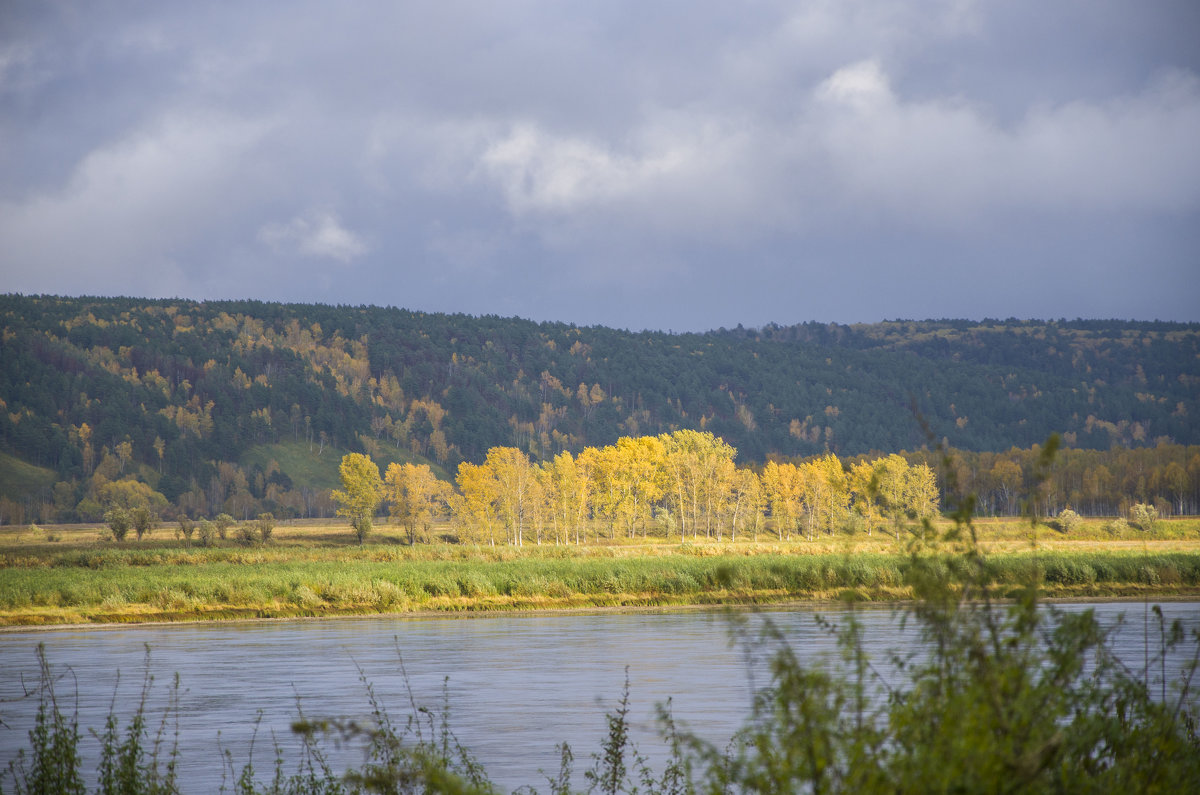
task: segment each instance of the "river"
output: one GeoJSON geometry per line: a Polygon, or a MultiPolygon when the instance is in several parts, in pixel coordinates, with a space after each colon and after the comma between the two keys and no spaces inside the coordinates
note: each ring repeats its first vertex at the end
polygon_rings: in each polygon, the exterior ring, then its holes
{"type": "MultiPolygon", "coordinates": [[[[527,783],[547,790],[541,771],[557,771],[556,744],[567,740],[576,754],[577,787],[606,731],[605,716],[617,704],[628,672],[634,738],[653,761],[664,753],[655,740],[655,705],[670,699],[678,722],[705,739],[723,744],[747,717],[755,688],[766,684],[765,646],[735,641],[737,621],[722,611],[497,615],[468,618],[352,618],[302,621],[165,625],[0,633],[0,763],[5,765],[27,741],[37,702],[19,695],[37,679],[36,646],[42,642],[54,671],[66,674],[56,685],[61,706],[78,709],[85,760],[94,761],[100,744],[85,731],[101,728],[112,704],[123,719],[136,707],[147,671],[155,678],[148,703],[155,728],[178,673],[180,778],[186,793],[205,793],[232,786],[233,776],[222,762],[221,748],[229,750],[239,773],[261,713],[253,762],[264,779],[273,764],[272,736],[292,755],[290,728],[300,706],[308,717],[368,717],[370,709],[364,680],[393,717],[402,723],[410,711],[409,691],[416,703],[440,713],[445,695],[455,736],[483,763],[492,779],[508,789],[527,783]]],[[[769,617],[804,660],[816,660],[836,652],[833,637],[814,620],[818,612],[836,621],[844,608],[824,606],[742,614],[749,636],[769,617]]],[[[1147,648],[1144,620],[1150,613],[1142,603],[1059,604],[1061,610],[1095,609],[1104,625],[1115,625],[1121,612],[1127,615],[1113,638],[1118,654],[1133,668],[1141,669],[1147,648]]],[[[914,626],[902,627],[891,607],[858,608],[869,650],[881,660],[889,650],[910,651],[920,643],[914,626]]],[[[1190,629],[1200,629],[1200,602],[1167,602],[1162,607],[1167,619],[1181,618],[1190,629]]],[[[333,761],[339,768],[362,761],[359,748],[343,748],[333,761]]],[[[1182,651],[1166,662],[1167,675],[1179,670],[1187,657],[1182,651]]]]}

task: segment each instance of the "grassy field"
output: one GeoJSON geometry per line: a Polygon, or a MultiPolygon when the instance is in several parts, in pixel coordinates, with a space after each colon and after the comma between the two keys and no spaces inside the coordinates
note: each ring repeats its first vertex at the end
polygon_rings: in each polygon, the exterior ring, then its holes
{"type": "MultiPolygon", "coordinates": [[[[631,541],[583,546],[527,545],[521,549],[440,543],[407,546],[398,527],[383,525],[360,547],[345,524],[300,522],[278,526],[267,544],[239,545],[231,539],[210,547],[186,545],[167,527],[140,541],[112,542],[99,526],[0,527],[0,626],[293,617],[377,613],[443,612],[773,603],[801,600],[898,600],[911,596],[904,579],[911,559],[894,537],[878,535],[835,536],[784,543],[768,540],[728,542],[631,541]]],[[[1048,597],[1200,596],[1200,519],[1164,521],[1150,534],[1090,519],[1069,536],[1017,520],[980,520],[976,526],[1002,596],[1014,593],[1036,570],[1048,597]]]]}

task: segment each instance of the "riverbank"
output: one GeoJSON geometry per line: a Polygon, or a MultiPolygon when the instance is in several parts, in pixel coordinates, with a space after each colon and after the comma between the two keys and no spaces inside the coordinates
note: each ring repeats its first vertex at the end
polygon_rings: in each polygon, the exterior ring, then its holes
{"type": "MultiPolygon", "coordinates": [[[[335,525],[282,526],[268,544],[240,546],[229,541],[209,547],[192,546],[162,536],[121,543],[103,540],[99,527],[5,530],[0,536],[0,627],[15,627],[273,619],[387,614],[434,615],[522,611],[592,610],[847,601],[890,602],[911,599],[905,576],[912,559],[893,537],[860,535],[788,541],[705,541],[681,544],[638,540],[590,546],[473,546],[444,543],[409,546],[383,531],[362,546],[347,543],[345,529],[335,525]]],[[[1167,523],[1156,533],[1117,538],[1086,530],[1069,536],[1041,528],[1033,539],[1026,523],[985,521],[977,526],[996,581],[996,597],[1014,596],[1035,575],[1047,599],[1200,597],[1200,535],[1194,521],[1167,523]]]]}

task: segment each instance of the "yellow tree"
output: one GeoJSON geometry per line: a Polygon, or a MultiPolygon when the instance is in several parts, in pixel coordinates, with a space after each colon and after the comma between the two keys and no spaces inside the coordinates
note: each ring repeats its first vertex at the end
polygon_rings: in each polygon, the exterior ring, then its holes
{"type": "Polygon", "coordinates": [[[800,469],[791,463],[780,463],[770,460],[764,468],[761,479],[764,502],[769,506],[779,540],[790,540],[791,531],[797,528],[803,505],[803,482],[800,469]]]}
{"type": "Polygon", "coordinates": [[[726,521],[731,519],[731,514],[736,497],[734,491],[737,469],[731,457],[726,457],[718,448],[717,455],[708,469],[705,490],[705,505],[706,537],[713,533],[719,542],[722,538],[722,530],[726,521]]]}
{"type": "Polygon", "coordinates": [[[844,524],[847,516],[849,504],[849,494],[846,475],[839,459],[831,453],[803,465],[805,476],[805,498],[809,511],[810,523],[829,534],[844,524]]]}
{"type": "Polygon", "coordinates": [[[721,439],[710,433],[687,430],[682,430],[660,436],[664,452],[662,459],[665,476],[665,492],[679,514],[681,539],[686,533],[689,523],[694,537],[698,536],[699,527],[703,523],[707,534],[711,534],[712,525],[724,496],[722,474],[726,469],[722,462],[733,460],[737,451],[721,439]]]}
{"type": "Polygon", "coordinates": [[[731,540],[736,542],[738,530],[749,524],[754,530],[754,540],[757,541],[757,532],[762,520],[763,504],[763,492],[760,479],[755,472],[747,468],[741,468],[732,473],[729,508],[731,540]]]}
{"type": "Polygon", "coordinates": [[[131,511],[136,508],[144,506],[156,512],[161,512],[168,506],[167,498],[147,484],[132,478],[126,478],[120,480],[105,482],[99,485],[96,490],[97,495],[102,502],[111,506],[117,506],[131,511]]]}
{"type": "Polygon", "coordinates": [[[876,475],[878,487],[878,496],[883,513],[891,520],[895,537],[899,541],[899,532],[906,514],[909,499],[907,495],[909,474],[909,464],[898,454],[892,454],[876,462],[876,475]]]}
{"type": "Polygon", "coordinates": [[[619,438],[617,444],[609,448],[612,480],[616,488],[615,501],[615,511],[616,523],[628,538],[634,537],[638,519],[638,511],[641,494],[636,480],[635,461],[638,456],[632,436],[619,438]]]}
{"type": "Polygon", "coordinates": [[[463,462],[458,467],[456,479],[460,495],[454,499],[452,515],[460,530],[460,535],[463,540],[476,540],[485,536],[493,547],[495,542],[495,530],[498,522],[497,517],[498,484],[490,467],[463,462]]]}
{"type": "Polygon", "coordinates": [[[881,512],[879,502],[879,478],[877,472],[878,460],[869,462],[863,461],[853,465],[849,474],[849,485],[854,509],[863,519],[868,536],[872,534],[874,527],[878,525],[881,519],[881,512]]]}
{"type": "Polygon", "coordinates": [[[592,515],[597,486],[596,474],[600,466],[601,453],[596,447],[585,447],[575,459],[575,468],[576,472],[575,483],[576,494],[572,502],[576,512],[576,544],[581,543],[581,530],[583,540],[586,541],[588,525],[592,515]]]}
{"type": "Polygon", "coordinates": [[[556,543],[570,542],[572,528],[578,537],[578,521],[579,513],[576,506],[579,495],[578,480],[579,476],[575,460],[568,451],[562,451],[550,461],[544,462],[542,468],[546,474],[544,481],[544,490],[552,511],[552,523],[555,529],[556,543]]]}
{"type": "Polygon", "coordinates": [[[433,517],[447,506],[451,491],[450,485],[436,477],[428,465],[390,463],[384,478],[385,495],[390,505],[391,516],[405,527],[409,536],[410,545],[415,544],[418,527],[427,536],[431,526],[433,517]]]}
{"type": "Polygon", "coordinates": [[[698,501],[707,537],[711,537],[728,500],[730,484],[730,477],[734,469],[733,461],[736,456],[736,449],[711,433],[704,433],[699,435],[697,451],[699,464],[698,481],[698,501]]]}
{"type": "Polygon", "coordinates": [[[490,469],[497,484],[497,504],[499,516],[503,521],[512,543],[523,547],[523,531],[534,507],[533,485],[534,481],[533,468],[526,454],[519,449],[511,447],[496,447],[489,450],[484,465],[490,469]]]}
{"type": "Polygon", "coordinates": [[[905,510],[914,518],[923,519],[933,516],[938,511],[938,490],[935,473],[927,464],[917,464],[909,467],[906,478],[905,496],[906,502],[905,510]]]}
{"type": "Polygon", "coordinates": [[[590,475],[593,485],[591,497],[592,509],[596,519],[604,522],[608,527],[610,540],[615,538],[616,527],[621,520],[623,511],[627,509],[627,504],[623,499],[624,495],[631,487],[622,470],[620,453],[616,447],[612,445],[597,449],[589,455],[590,475]]]}
{"type": "Polygon", "coordinates": [[[547,523],[554,522],[553,499],[553,488],[550,476],[544,467],[531,465],[531,479],[528,498],[528,516],[535,536],[536,544],[541,545],[547,523]]]}
{"type": "Polygon", "coordinates": [[[364,543],[365,537],[370,531],[375,511],[382,498],[383,486],[378,467],[368,456],[358,453],[350,453],[343,457],[339,470],[343,488],[332,492],[331,497],[341,505],[337,511],[338,515],[350,518],[360,545],[364,543]]]}
{"type": "Polygon", "coordinates": [[[126,467],[132,459],[133,453],[132,443],[127,440],[116,445],[115,452],[120,463],[120,473],[123,474],[126,467]]]}
{"type": "Polygon", "coordinates": [[[629,521],[628,530],[630,537],[635,536],[636,526],[640,524],[644,538],[654,505],[662,499],[664,488],[664,472],[662,464],[665,453],[661,439],[656,437],[622,437],[617,444],[620,460],[628,488],[625,493],[627,508],[623,513],[629,521]]]}
{"type": "MultiPolygon", "coordinates": [[[[663,463],[665,491],[668,505],[674,508],[679,520],[680,541],[684,542],[689,526],[689,520],[695,518],[699,463],[695,440],[698,433],[691,431],[680,431],[673,434],[664,434],[659,437],[663,444],[664,452],[663,463]]],[[[693,524],[693,536],[697,532],[693,524]]]]}

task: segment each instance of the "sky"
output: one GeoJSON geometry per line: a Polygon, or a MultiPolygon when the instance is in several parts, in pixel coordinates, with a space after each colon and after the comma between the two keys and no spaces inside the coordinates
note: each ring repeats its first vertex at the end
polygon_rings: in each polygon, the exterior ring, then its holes
{"type": "Polygon", "coordinates": [[[367,304],[674,332],[812,321],[849,323],[901,318],[1113,318],[1200,321],[1200,4],[1192,0],[678,0],[539,0],[178,3],[0,0],[0,292],[367,304]]]}

